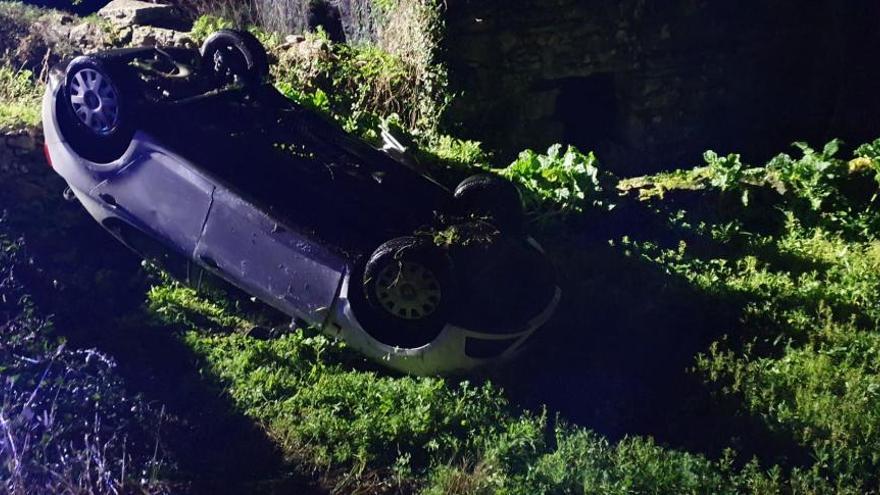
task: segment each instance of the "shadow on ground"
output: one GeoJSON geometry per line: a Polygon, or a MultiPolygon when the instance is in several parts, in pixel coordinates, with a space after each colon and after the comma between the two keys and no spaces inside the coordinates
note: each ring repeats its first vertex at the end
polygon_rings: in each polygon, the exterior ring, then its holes
{"type": "Polygon", "coordinates": [[[726,247],[671,228],[665,215],[635,201],[625,202],[619,209],[600,218],[585,220],[569,231],[580,232],[576,237],[544,239],[550,255],[557,260],[564,299],[552,322],[534,336],[529,350],[509,365],[490,375],[508,391],[514,402],[534,410],[546,406],[551,420],[556,417],[597,431],[612,440],[635,435],[650,436],[665,445],[718,458],[726,448],[733,447],[743,462],[755,456],[767,464],[802,465],[810,459],[791,439],[769,431],[761,421],[741,410],[734,399],[715,394],[693,369],[697,355],[707,351],[711,343],[729,334],[734,340],[740,331],[740,317],[745,301],[731,295],[720,298],[700,291],[687,281],[619,244],[623,235],[673,248],[684,238],[690,251],[719,255],[726,247]]]}
{"type": "Polygon", "coordinates": [[[293,467],[285,463],[281,453],[260,428],[233,408],[219,385],[200,375],[197,357],[176,337],[174,330],[151,321],[144,308],[145,296],[149,283],[137,257],[115,240],[90,218],[80,205],[62,200],[63,181],[48,169],[38,151],[17,154],[0,167],[0,206],[10,229],[24,237],[34,270],[18,276],[23,279],[38,308],[52,311],[56,332],[73,346],[95,348],[113,357],[130,393],[140,395],[164,411],[164,420],[159,431],[161,456],[177,468],[170,479],[175,492],[212,493],[320,493],[313,480],[294,473],[293,467]]]}

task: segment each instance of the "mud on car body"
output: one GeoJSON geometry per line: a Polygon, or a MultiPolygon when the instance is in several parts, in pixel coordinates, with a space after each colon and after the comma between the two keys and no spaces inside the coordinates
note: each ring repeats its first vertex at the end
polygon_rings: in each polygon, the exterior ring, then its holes
{"type": "Polygon", "coordinates": [[[561,295],[540,245],[522,232],[522,206],[515,186],[491,175],[469,177],[453,191],[350,135],[324,117],[289,100],[264,80],[268,72],[267,55],[258,41],[247,33],[224,30],[209,37],[200,50],[142,48],[114,50],[76,58],[53,69],[42,105],[47,158],[88,212],[123,243],[160,262],[163,250],[182,256],[292,317],[320,327],[366,355],[396,369],[418,374],[465,371],[515,354],[533,332],[550,318],[561,295]]]}

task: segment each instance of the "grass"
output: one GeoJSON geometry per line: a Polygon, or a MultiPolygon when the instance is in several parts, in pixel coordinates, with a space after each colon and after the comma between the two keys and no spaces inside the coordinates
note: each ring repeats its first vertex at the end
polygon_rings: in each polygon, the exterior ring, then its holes
{"type": "Polygon", "coordinates": [[[0,491],[14,495],[36,493],[166,493],[166,487],[156,479],[163,459],[154,452],[162,415],[143,399],[129,394],[118,374],[114,360],[98,350],[71,347],[57,335],[52,319],[37,307],[23,282],[32,278],[35,268],[23,240],[14,238],[4,220],[0,222],[0,315],[0,374],[3,378],[0,395],[0,491]]]}
{"type": "Polygon", "coordinates": [[[258,420],[297,465],[332,474],[329,482],[339,491],[406,491],[417,488],[428,493],[629,493],[645,491],[656,493],[736,493],[748,485],[781,485],[754,463],[737,470],[728,461],[714,462],[702,456],[666,449],[645,438],[631,438],[614,445],[591,431],[558,423],[553,429],[554,441],[547,440],[548,416],[516,409],[492,383],[475,384],[444,379],[391,376],[368,369],[339,344],[305,331],[269,341],[257,341],[239,334],[217,335],[192,330],[184,336],[188,345],[204,358],[208,370],[221,380],[235,404],[248,415],[258,420]]]}
{"type": "Polygon", "coordinates": [[[741,258],[692,259],[686,253],[668,266],[707,291],[746,299],[743,318],[745,334],[736,336],[743,341],[718,343],[699,359],[698,368],[710,381],[722,385],[725,393],[738,395],[749,411],[762,417],[771,427],[788,432],[811,451],[816,460],[815,466],[823,473],[860,486],[876,486],[876,453],[880,451],[880,437],[873,426],[880,418],[880,399],[876,395],[880,367],[877,302],[880,297],[880,245],[876,240],[852,241],[825,227],[806,228],[789,212],[782,234],[775,236],[755,236],[748,240],[741,258]],[[770,251],[787,261],[760,259],[753,253],[770,251]]]}
{"type": "Polygon", "coordinates": [[[851,167],[847,161],[836,158],[838,144],[834,141],[818,152],[800,143],[801,156],[778,155],[765,166],[751,169],[751,178],[715,182],[719,194],[745,189],[757,176],[765,185],[764,205],[727,203],[724,207],[671,212],[668,216],[677,229],[698,239],[693,246],[683,241],[679,246],[662,248],[649,241],[632,243],[640,254],[671,273],[679,274],[700,290],[724,300],[736,300],[742,308],[739,325],[697,358],[696,370],[722,394],[732,396],[742,403],[743,409],[760,418],[769,428],[790,435],[797,444],[809,450],[815,473],[853,491],[876,491],[879,482],[876,475],[880,443],[874,426],[880,418],[880,399],[876,395],[880,365],[876,350],[880,320],[880,240],[878,236],[877,184],[868,172],[874,168],[872,157],[857,158],[867,167],[851,167]]]}
{"type": "Polygon", "coordinates": [[[0,98],[4,102],[0,109],[0,132],[5,133],[37,126],[40,120],[40,104],[42,93],[42,86],[35,81],[34,75],[30,70],[24,69],[17,70],[8,65],[0,65],[0,98]]]}

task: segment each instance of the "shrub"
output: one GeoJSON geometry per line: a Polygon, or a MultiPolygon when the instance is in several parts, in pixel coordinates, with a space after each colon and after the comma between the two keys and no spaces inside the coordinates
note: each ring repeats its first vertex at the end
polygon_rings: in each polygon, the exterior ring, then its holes
{"type": "Polygon", "coordinates": [[[521,152],[517,160],[507,167],[498,171],[501,175],[519,184],[522,188],[527,209],[536,212],[547,211],[559,213],[568,213],[581,212],[590,207],[609,209],[614,207],[609,197],[608,177],[600,171],[593,153],[584,154],[572,146],[568,146],[563,153],[561,145],[557,144],[550,147],[545,155],[541,155],[529,150],[521,152]]]}
{"type": "Polygon", "coordinates": [[[412,68],[399,58],[372,45],[353,46],[331,42],[322,31],[312,34],[307,34],[304,41],[278,53],[279,62],[273,69],[276,86],[289,97],[310,106],[325,110],[349,132],[354,132],[375,141],[383,118],[398,116],[403,126],[412,132],[430,132],[419,123],[424,121],[419,101],[427,96],[420,94],[419,84],[412,68]]]}
{"type": "Polygon", "coordinates": [[[708,173],[711,185],[723,191],[733,190],[741,187],[744,176],[745,167],[739,154],[730,154],[723,157],[718,155],[713,151],[709,150],[704,153],[703,157],[708,167],[708,173]]]}
{"type": "Polygon", "coordinates": [[[826,144],[821,151],[816,151],[805,143],[798,142],[793,144],[802,152],[802,158],[795,159],[785,153],[775,156],[766,166],[769,180],[777,184],[778,190],[783,193],[790,191],[799,198],[806,200],[811,208],[816,211],[821,210],[824,204],[836,193],[834,183],[847,174],[847,168],[845,162],[835,157],[839,149],[839,140],[833,140],[826,144]]]}
{"type": "MultiPolygon", "coordinates": [[[[779,155],[757,172],[767,178],[762,187],[784,188],[786,201],[779,205],[785,221],[777,230],[754,229],[742,221],[733,229],[725,229],[710,207],[681,213],[675,223],[682,231],[700,232],[721,245],[716,249],[663,248],[642,244],[640,253],[722,301],[738,301],[742,306],[739,327],[698,357],[696,369],[721,392],[741,399],[744,409],[762,420],[772,431],[789,436],[809,451],[815,462],[807,469],[793,474],[791,483],[813,483],[825,478],[841,492],[874,492],[880,482],[876,474],[880,464],[880,435],[874,425],[880,422],[880,399],[877,395],[880,358],[876,330],[880,324],[880,232],[863,226],[875,225],[880,214],[873,202],[863,203],[849,198],[846,193],[848,168],[846,161],[837,158],[837,141],[832,141],[819,152],[801,143],[802,158],[779,155]],[[854,231],[854,223],[863,227],[854,231]]],[[[857,158],[868,158],[874,150],[871,144],[857,148],[857,158]]]]}
{"type": "Polygon", "coordinates": [[[190,34],[194,42],[200,44],[211,34],[222,29],[231,29],[235,27],[235,22],[229,18],[213,15],[204,15],[197,18],[193,24],[190,34]]]}
{"type": "Polygon", "coordinates": [[[4,102],[0,109],[0,133],[13,131],[35,126],[40,122],[40,104],[42,93],[42,86],[36,82],[33,73],[27,69],[15,70],[10,65],[0,64],[0,99],[4,102]]]}
{"type": "Polygon", "coordinates": [[[431,134],[438,131],[446,109],[451,100],[448,90],[448,76],[446,68],[439,60],[438,54],[445,29],[443,18],[443,9],[445,4],[437,0],[385,0],[379,4],[385,14],[379,25],[377,43],[380,48],[403,61],[409,73],[409,78],[415,82],[412,97],[403,102],[412,109],[408,113],[399,113],[405,117],[404,121],[416,134],[431,134]]]}

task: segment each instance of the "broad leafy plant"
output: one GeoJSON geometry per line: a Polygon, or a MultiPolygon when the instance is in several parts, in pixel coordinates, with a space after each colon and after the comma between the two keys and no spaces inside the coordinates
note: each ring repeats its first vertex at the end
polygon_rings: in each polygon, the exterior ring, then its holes
{"type": "Polygon", "coordinates": [[[711,185],[723,191],[727,191],[737,189],[741,187],[746,167],[742,162],[740,154],[729,154],[726,156],[719,156],[716,152],[709,150],[704,153],[703,157],[708,167],[711,185]]]}
{"type": "Polygon", "coordinates": [[[847,174],[846,162],[835,157],[839,150],[840,141],[835,139],[829,142],[819,151],[815,150],[805,143],[797,142],[793,145],[801,151],[802,157],[796,159],[785,153],[780,154],[773,158],[766,166],[768,179],[775,182],[776,187],[783,193],[789,192],[807,201],[812,210],[819,211],[836,191],[834,183],[847,174]]]}
{"type": "Polygon", "coordinates": [[[522,190],[527,209],[531,211],[544,211],[564,213],[576,213],[592,207],[610,210],[614,206],[609,198],[606,175],[599,169],[595,155],[591,152],[585,154],[572,146],[566,147],[564,151],[562,145],[556,144],[549,148],[546,154],[539,154],[531,150],[522,151],[517,160],[507,167],[499,171],[501,175],[519,184],[522,190]]]}

